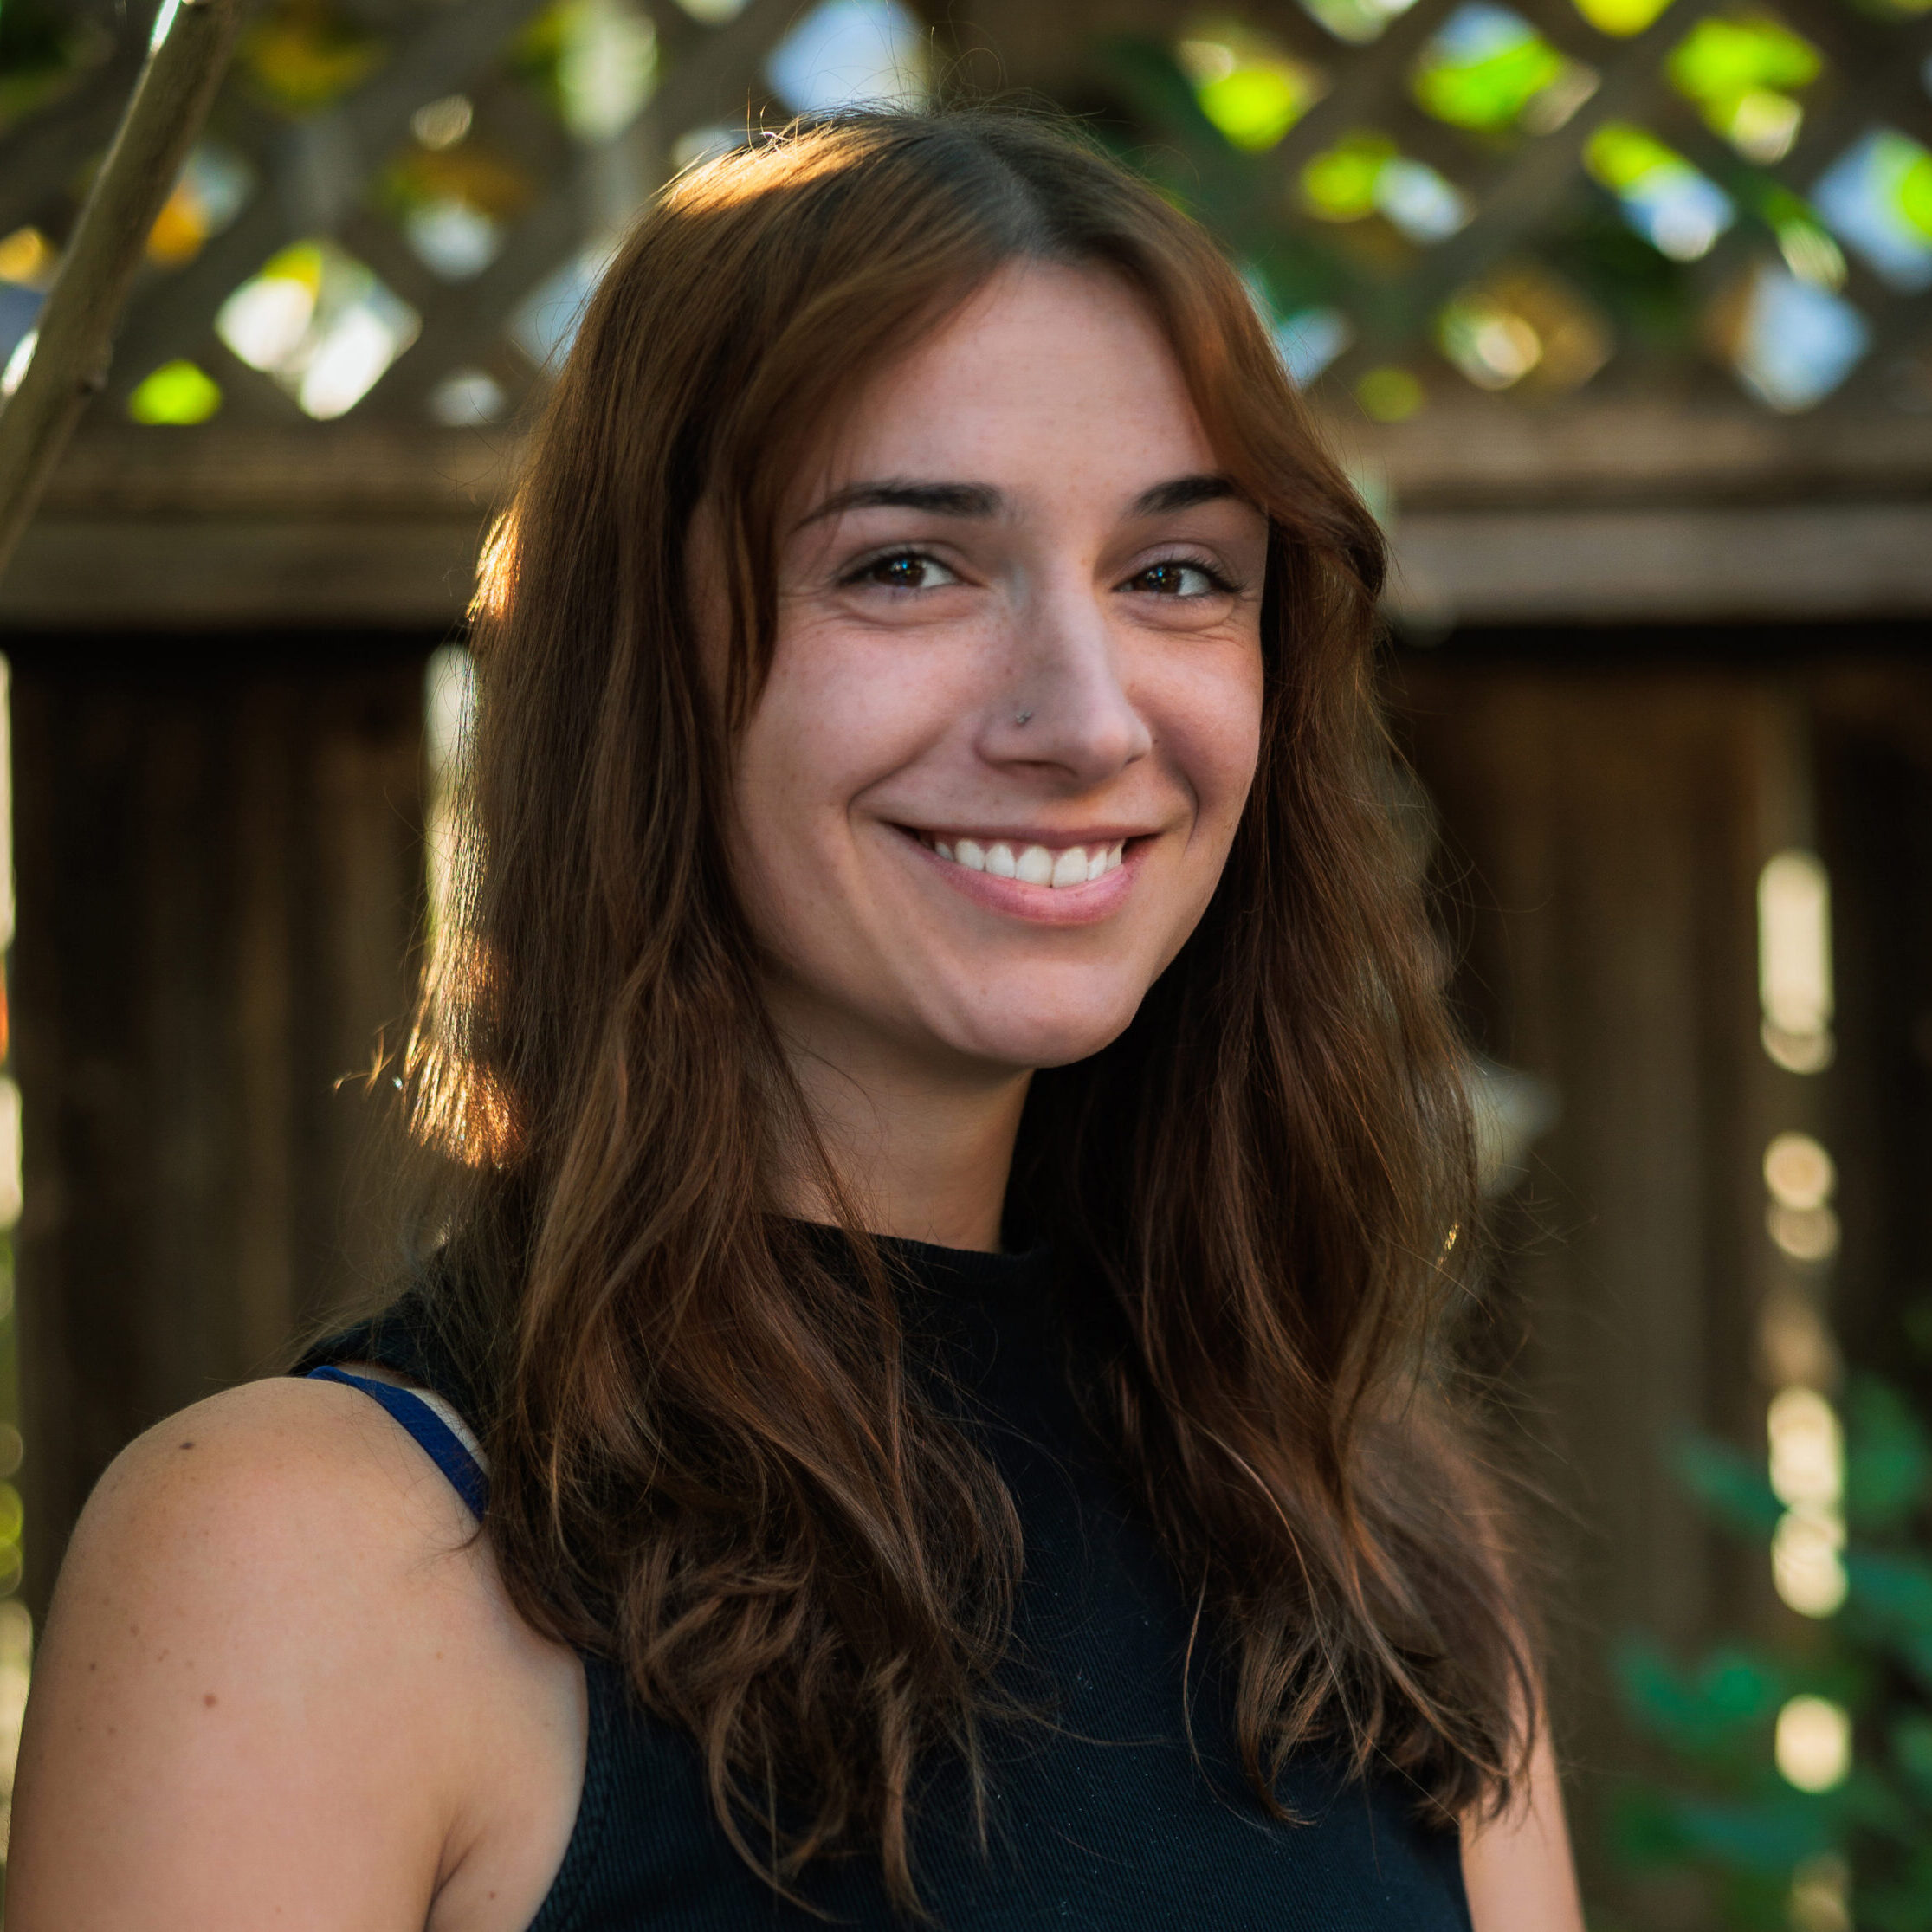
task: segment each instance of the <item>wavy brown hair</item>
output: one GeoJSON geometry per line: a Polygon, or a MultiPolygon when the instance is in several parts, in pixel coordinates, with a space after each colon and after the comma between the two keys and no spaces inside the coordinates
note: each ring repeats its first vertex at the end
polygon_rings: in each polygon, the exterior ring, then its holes
{"type": "Polygon", "coordinates": [[[645,1707],[698,1740],[718,1813],[743,1853],[787,1889],[815,1854],[870,1843],[901,1904],[914,1905],[908,1799],[926,1753],[974,1753],[998,1686],[1022,1548],[1016,1514],[995,1472],[908,1377],[889,1269],[850,1225],[847,1258],[782,1211],[802,1165],[842,1200],[761,1001],[759,957],[726,862],[732,746],[771,658],[780,512],[827,417],[1009,262],[1047,260],[1121,278],[1159,320],[1226,471],[1269,517],[1263,753],[1224,876],[1203,921],[1121,1039],[1089,1060],[1035,1076],[1014,1176],[1018,1203],[1110,1306],[1115,1341],[1098,1374],[1102,1422],[1237,1674],[1238,1750],[1265,1808],[1288,1754],[1309,1740],[1404,1774],[1440,1817],[1505,1799],[1523,1763],[1535,1683],[1497,1517],[1431,1339],[1474,1192],[1461,1064],[1416,883],[1392,825],[1371,648],[1385,551],[1375,524],[1316,436],[1241,281],[1195,224],[1075,134],[1037,119],[976,111],[856,116],[771,138],[680,178],[624,247],[590,304],[488,559],[473,633],[479,703],[467,764],[465,870],[418,1027],[409,1092],[417,1137],[443,1150],[431,1307],[475,1385],[493,1470],[488,1528],[515,1601],[538,1627],[617,1660],[645,1707]],[[731,609],[729,675],[708,680],[693,623],[691,517],[714,514],[731,609]]]}

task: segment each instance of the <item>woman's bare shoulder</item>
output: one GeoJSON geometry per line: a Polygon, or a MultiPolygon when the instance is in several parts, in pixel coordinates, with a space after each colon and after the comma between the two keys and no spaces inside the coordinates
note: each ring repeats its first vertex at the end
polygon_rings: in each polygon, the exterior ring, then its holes
{"type": "Polygon", "coordinates": [[[507,1744],[552,1754],[573,1807],[576,1691],[570,1662],[518,1619],[464,1506],[424,1452],[367,1396],[339,1384],[282,1379],[239,1386],[186,1410],[131,1444],[105,1475],[74,1531],[36,1667],[23,1749],[9,1876],[9,1916],[20,1932],[59,1925],[322,1925],[421,1929],[454,1876],[494,1831],[488,1795],[474,1788],[478,1754],[507,1744]]]}
{"type": "Polygon", "coordinates": [[[410,1436],[363,1392],[332,1382],[278,1378],[243,1385],[204,1400],[152,1429],[123,1451],[100,1480],[77,1526],[62,1567],[48,1638],[51,1647],[69,1623],[121,1639],[117,1604],[152,1615],[207,1619],[239,1640],[258,1626],[265,1640],[315,1645],[307,1654],[349,1659],[365,1641],[392,1656],[417,1609],[445,1620],[477,1595],[491,1570],[462,1502],[410,1436]]]}
{"type": "Polygon", "coordinates": [[[471,1525],[464,1506],[431,1463],[384,1412],[361,1392],[328,1380],[275,1377],[237,1386],[184,1410],[130,1443],[102,1476],[76,1530],[68,1561],[87,1562],[94,1541],[113,1535],[130,1515],[184,1512],[204,1535],[242,1535],[257,1550],[265,1539],[295,1556],[308,1549],[287,1532],[337,1523],[353,1531],[361,1567],[439,1530],[456,1546],[467,1541],[471,1525]]]}
{"type": "Polygon", "coordinates": [[[1501,1817],[1464,1819],[1461,1862],[1474,1932],[1584,1932],[1584,1922],[1555,1758],[1546,1728],[1536,1735],[1525,1787],[1501,1817]]]}

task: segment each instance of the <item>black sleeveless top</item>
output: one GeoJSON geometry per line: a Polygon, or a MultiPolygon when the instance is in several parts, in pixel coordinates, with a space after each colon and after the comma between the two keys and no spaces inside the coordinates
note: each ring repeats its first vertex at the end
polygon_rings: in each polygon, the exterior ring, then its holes
{"type": "MultiPolygon", "coordinates": [[[[1243,1778],[1232,1746],[1228,1689],[1208,1641],[1198,1641],[1184,1688],[1192,1609],[1123,1483],[1083,1420],[1069,1386],[1068,1338],[1084,1327],[1046,1251],[997,1256],[887,1242],[904,1270],[909,1345],[937,1374],[932,1385],[994,1460],[1015,1498],[1025,1537],[1011,1683],[1037,1718],[993,1734],[986,1745],[991,1825],[984,1847],[969,1825],[964,1773],[944,1762],[930,1767],[914,1831],[914,1875],[940,1932],[1013,1932],[1048,1926],[1123,1932],[1470,1932],[1456,1834],[1418,1822],[1414,1792],[1392,1777],[1361,1784],[1311,1752],[1290,1764],[1279,1793],[1299,1823],[1284,1826],[1264,1815],[1243,1778]]],[[[589,1740],[580,1808],[561,1866],[530,1932],[811,1932],[827,1922],[782,1901],[733,1852],[712,1813],[694,1742],[642,1713],[610,1664],[588,1657],[589,1740]]],[[[378,1318],[313,1350],[297,1373],[331,1362],[372,1360],[464,1407],[462,1385],[412,1295],[378,1318]]],[[[808,1871],[804,1894],[834,1924],[901,1930],[873,1859],[856,1855],[808,1871]]]]}

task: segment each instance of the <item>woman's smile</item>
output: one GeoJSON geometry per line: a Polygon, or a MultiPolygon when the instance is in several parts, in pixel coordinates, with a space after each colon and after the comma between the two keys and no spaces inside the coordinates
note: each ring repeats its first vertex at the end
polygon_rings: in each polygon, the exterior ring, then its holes
{"type": "Polygon", "coordinates": [[[921,839],[942,859],[997,878],[1017,879],[1028,885],[1062,889],[1095,882],[1121,864],[1124,840],[1072,843],[1059,847],[985,834],[977,837],[960,836],[952,842],[935,837],[921,839]]]}
{"type": "Polygon", "coordinates": [[[1090,925],[1109,918],[1122,907],[1133,888],[1138,866],[1156,836],[1103,828],[1077,835],[1001,831],[995,830],[929,831],[899,826],[898,831],[937,864],[934,874],[947,888],[957,891],[979,906],[1025,921],[1050,925],[1090,925]]]}

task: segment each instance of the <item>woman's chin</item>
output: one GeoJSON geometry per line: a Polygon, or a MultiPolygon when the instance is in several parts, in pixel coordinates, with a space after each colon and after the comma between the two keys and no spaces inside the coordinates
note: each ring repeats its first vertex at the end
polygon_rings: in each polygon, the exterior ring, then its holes
{"type": "Polygon", "coordinates": [[[977,1060],[1016,1070],[1035,1070],[1071,1064],[1100,1052],[1123,1031],[1134,1015],[1132,1010],[1074,1018],[1061,1014],[1029,1022],[1005,1013],[982,1024],[948,1029],[947,1044],[977,1060]]]}

